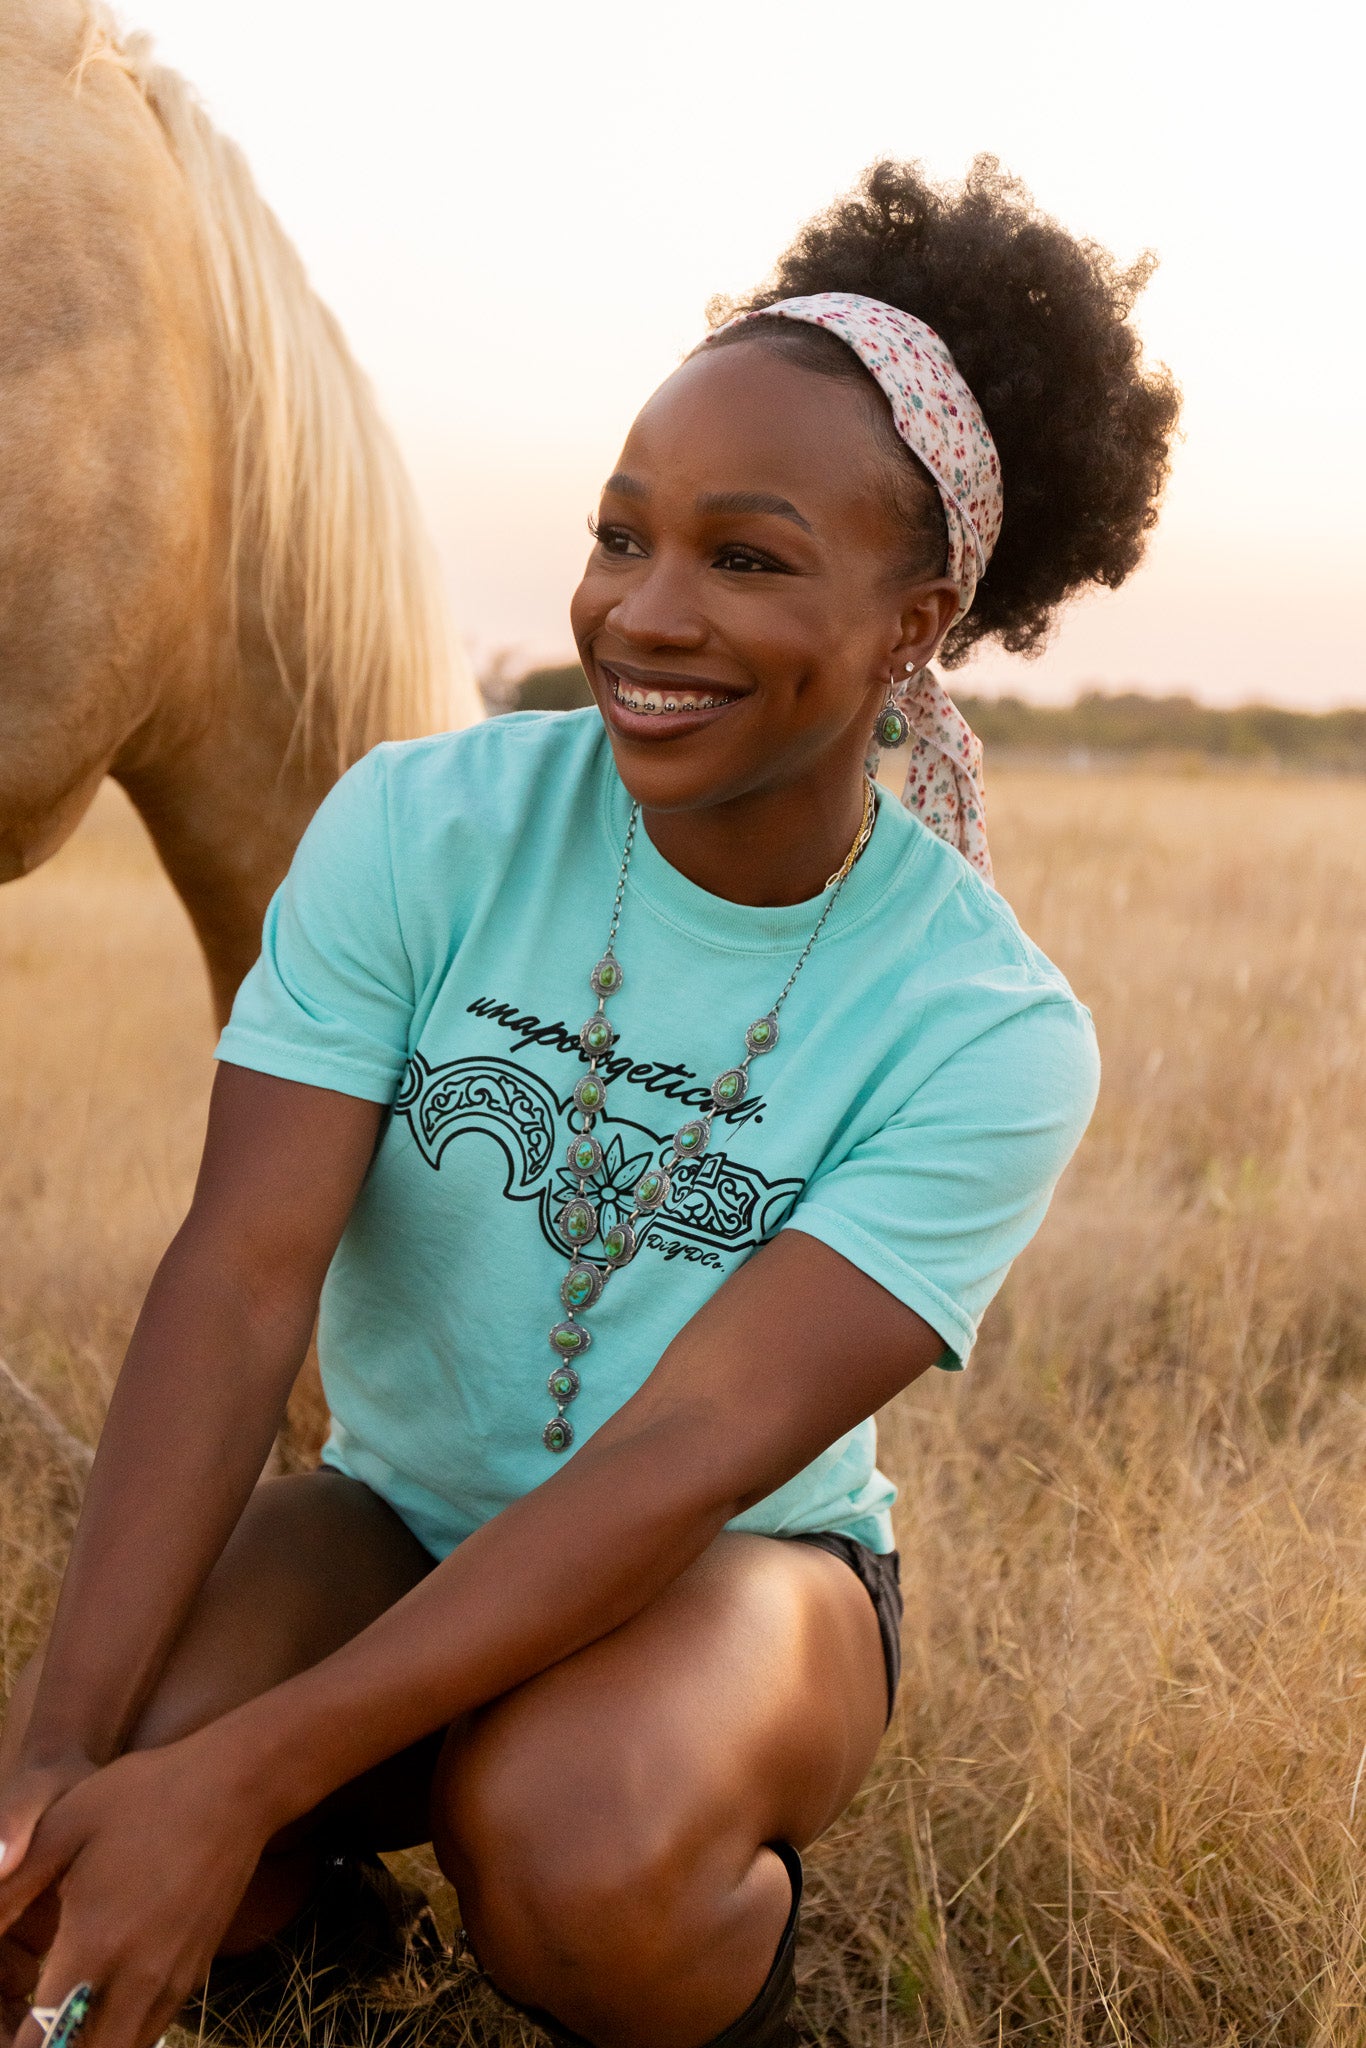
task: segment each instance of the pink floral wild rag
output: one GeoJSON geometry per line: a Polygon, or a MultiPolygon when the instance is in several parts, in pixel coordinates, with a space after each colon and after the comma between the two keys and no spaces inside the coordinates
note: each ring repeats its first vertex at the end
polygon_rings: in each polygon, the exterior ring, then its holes
{"type": "MultiPolygon", "coordinates": [[[[887,396],[898,433],[930,475],[942,500],[948,543],[946,571],[959,593],[953,624],[966,615],[1001,529],[1003,501],[999,457],[982,412],[940,337],[924,322],[894,306],[856,294],[832,292],[782,300],[737,319],[777,316],[825,328],[852,349],[887,396]]],[[[892,689],[909,721],[913,737],[902,802],[990,881],[993,875],[985,828],[981,743],[932,671],[925,667],[892,689]]]]}

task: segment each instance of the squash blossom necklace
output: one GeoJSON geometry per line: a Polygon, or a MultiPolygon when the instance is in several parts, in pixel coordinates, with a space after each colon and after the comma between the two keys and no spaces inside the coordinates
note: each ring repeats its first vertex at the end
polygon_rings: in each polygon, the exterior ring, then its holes
{"type": "Polygon", "coordinates": [[[606,1015],[606,1003],[622,986],[623,974],[614,949],[641,806],[632,805],[605,950],[588,978],[598,1004],[577,1035],[589,1067],[572,1092],[581,1128],[568,1147],[567,1162],[579,1190],[555,1215],[555,1229],[574,1255],[558,1292],[567,1315],[548,1332],[556,1363],[546,1384],[557,1411],[541,1433],[547,1450],[561,1454],[574,1443],[574,1429],[565,1411],[582,1386],[576,1364],[591,1346],[591,1333],[578,1318],[595,1304],[611,1274],[630,1261],[638,1247],[641,1226],[660,1211],[670,1195],[673,1173],[681,1163],[699,1159],[708,1149],[714,1116],[740,1103],[748,1092],[751,1060],[774,1050],[779,1038],[779,1015],[871,834],[875,816],[874,784],[865,776],[863,813],[859,829],[843,864],[824,884],[829,898],[772,1008],[746,1029],[744,1058],[715,1077],[703,1113],[682,1123],[673,1135],[670,1155],[662,1165],[650,1165],[633,1186],[630,1214],[603,1230],[597,1257],[584,1255],[599,1234],[600,1214],[588,1187],[603,1165],[604,1154],[593,1128],[606,1109],[607,1089],[598,1064],[609,1053],[618,1033],[606,1015]]]}

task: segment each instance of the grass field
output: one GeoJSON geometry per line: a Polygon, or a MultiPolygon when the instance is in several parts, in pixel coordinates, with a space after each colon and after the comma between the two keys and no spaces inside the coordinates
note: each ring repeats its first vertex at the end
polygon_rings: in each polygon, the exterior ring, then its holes
{"type": "MultiPolygon", "coordinates": [[[[886,1417],[885,1456],[900,1483],[908,1676],[875,1778],[813,1855],[800,2011],[805,2039],[834,2044],[1359,2048],[1366,2039],[1366,966],[1366,782],[1243,776],[1075,775],[1005,768],[990,787],[999,880],[1023,920],[1095,1009],[1106,1070],[1098,1116],[1041,1235],[1012,1275],[965,1377],[931,1375],[886,1417]]],[[[200,969],[185,923],[129,816],[110,793],[76,841],[42,873],[0,893],[0,1352],[81,1437],[92,1438],[144,1284],[187,1199],[202,1120],[211,1038],[200,969]]],[[[49,1610],[72,1502],[58,1465],[16,1415],[0,1413],[0,1650],[11,1678],[49,1610]]]]}

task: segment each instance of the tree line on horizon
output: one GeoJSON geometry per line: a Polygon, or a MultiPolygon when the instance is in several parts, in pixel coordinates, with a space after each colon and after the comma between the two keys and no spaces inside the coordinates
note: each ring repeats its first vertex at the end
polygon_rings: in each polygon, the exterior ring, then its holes
{"type": "MultiPolygon", "coordinates": [[[[1272,764],[1321,772],[1366,773],[1366,707],[1313,712],[1255,703],[1226,708],[1203,705],[1190,696],[1086,690],[1069,705],[1036,705],[1014,695],[991,697],[954,693],[961,711],[988,747],[1051,756],[1183,757],[1240,765],[1272,764]]],[[[486,697],[494,714],[517,710],[571,711],[593,701],[580,665],[536,669],[486,697]]]]}

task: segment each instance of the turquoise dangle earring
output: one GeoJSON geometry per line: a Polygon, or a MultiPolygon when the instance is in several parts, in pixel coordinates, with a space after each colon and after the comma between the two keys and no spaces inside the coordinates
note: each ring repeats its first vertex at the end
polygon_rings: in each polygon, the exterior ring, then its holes
{"type": "Polygon", "coordinates": [[[874,730],[875,743],[881,749],[891,751],[903,746],[909,737],[911,728],[908,717],[895,700],[895,683],[889,683],[887,697],[877,719],[874,730]]]}

